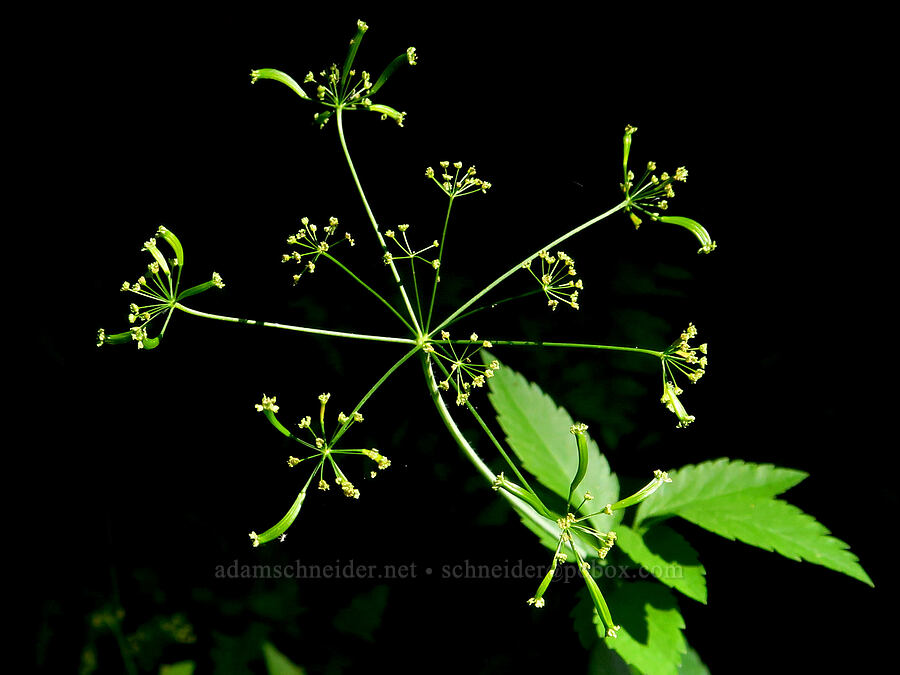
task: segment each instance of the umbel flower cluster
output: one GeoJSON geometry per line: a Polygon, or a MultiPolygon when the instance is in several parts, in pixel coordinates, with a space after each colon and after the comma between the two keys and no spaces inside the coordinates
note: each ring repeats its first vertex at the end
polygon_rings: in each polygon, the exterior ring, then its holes
{"type": "Polygon", "coordinates": [[[676,373],[688,379],[691,383],[695,383],[704,375],[707,364],[707,344],[703,343],[695,347],[689,343],[698,335],[696,327],[691,323],[680,335],[678,339],[664,351],[661,358],[663,367],[663,393],[661,401],[677,418],[679,428],[686,427],[694,421],[695,417],[687,413],[679,398],[683,391],[676,383],[676,373]]]}
{"type": "Polygon", "coordinates": [[[433,249],[439,249],[440,245],[438,241],[434,239],[431,244],[415,251],[408,238],[407,233],[410,226],[409,224],[401,224],[396,227],[399,234],[391,229],[386,230],[384,234],[385,238],[393,242],[399,249],[403,255],[396,255],[389,252],[384,254],[383,260],[386,265],[394,261],[405,260],[417,260],[422,261],[436,270],[440,267],[440,258],[427,259],[422,254],[433,249]]]}
{"type": "Polygon", "coordinates": [[[594,512],[583,514],[586,505],[592,503],[594,498],[590,492],[585,492],[581,502],[576,506],[573,499],[576,490],[586,476],[590,454],[586,434],[588,428],[586,424],[578,422],[570,426],[570,432],[575,436],[578,461],[575,473],[570,484],[565,515],[556,516],[535,493],[526,490],[500,473],[493,483],[493,490],[502,490],[532,507],[539,517],[554,520],[559,531],[556,548],[547,572],[534,595],[527,599],[527,604],[541,609],[546,603],[544,596],[554,577],[558,564],[568,562],[570,552],[584,582],[597,614],[605,626],[607,638],[616,638],[621,627],[614,623],[610,610],[597,583],[591,573],[591,567],[582,552],[586,546],[592,548],[600,562],[605,559],[614,545],[617,538],[615,531],[601,531],[592,526],[589,521],[592,517],[600,515],[611,515],[615,512],[638,504],[648,498],[664,484],[672,482],[667,473],[657,469],[651,481],[635,493],[614,503],[609,503],[594,512]]]}
{"type": "Polygon", "coordinates": [[[633,134],[637,131],[636,127],[627,124],[623,140],[624,149],[623,158],[623,169],[624,177],[620,187],[626,198],[625,210],[635,227],[639,228],[643,221],[638,212],[655,221],[681,226],[693,233],[702,246],[697,253],[709,253],[717,247],[704,227],[694,220],[686,217],[661,215],[660,211],[667,211],[669,207],[668,200],[675,196],[673,183],[686,181],[689,173],[685,167],[680,167],[671,175],[666,172],[656,174],[657,166],[653,161],[648,162],[640,179],[635,180],[635,173],[628,167],[633,134]]]}
{"type": "Polygon", "coordinates": [[[447,378],[437,383],[440,389],[447,391],[451,388],[451,382],[456,394],[456,405],[461,406],[467,402],[473,389],[484,387],[486,380],[492,378],[500,366],[498,360],[492,360],[489,364],[477,363],[472,359],[483,349],[493,347],[489,340],[479,340],[478,334],[472,333],[467,341],[456,341],[462,343],[461,353],[457,351],[448,331],[441,331],[441,342],[426,345],[424,350],[435,357],[447,378]],[[433,344],[438,344],[438,349],[434,348],[433,344]]]}
{"type": "Polygon", "coordinates": [[[317,75],[309,70],[302,83],[315,86],[315,100],[292,77],[275,69],[264,68],[251,71],[251,82],[254,83],[261,79],[269,79],[282,82],[304,100],[318,103],[327,109],[314,114],[314,119],[321,129],[334,116],[337,108],[345,111],[364,110],[380,114],[382,119],[392,119],[401,127],[407,114],[387,105],[374,103],[373,98],[393,73],[403,64],[415,65],[417,60],[415,47],[409,47],[405,53],[396,57],[373,83],[369,71],[357,71],[352,67],[361,41],[369,26],[361,20],[357,22],[357,33],[351,41],[346,60],[342,68],[333,63],[327,70],[321,70],[317,75]]]}
{"type": "Polygon", "coordinates": [[[135,342],[138,349],[155,349],[166,331],[174,309],[181,308],[178,301],[204,292],[212,288],[223,289],[225,285],[220,274],[213,272],[211,280],[180,291],[181,275],[184,263],[183,247],[172,231],[160,225],[156,236],[163,240],[171,249],[173,256],[167,260],[158,246],[156,237],[145,242],[141,250],[149,253],[153,259],[147,266],[146,272],[134,282],[123,282],[120,290],[137,296],[141,299],[129,304],[128,322],[133,325],[128,331],[110,335],[102,328],[98,331],[97,346],[135,342]],[[153,320],[165,314],[164,323],[157,336],[151,337],[149,327],[153,320]]]}
{"type": "Polygon", "coordinates": [[[331,257],[329,251],[337,244],[348,242],[350,246],[355,246],[355,241],[350,233],[345,233],[343,238],[335,242],[329,243],[329,239],[334,235],[340,223],[336,217],[331,217],[327,225],[323,226],[320,234],[318,225],[310,222],[309,218],[304,217],[300,219],[301,227],[298,231],[287,238],[287,243],[296,246],[298,249],[282,256],[282,262],[295,262],[301,265],[301,271],[293,276],[294,284],[299,281],[304,272],[314,273],[319,256],[325,255],[331,257]]]}
{"type": "Polygon", "coordinates": [[[460,161],[452,163],[452,169],[449,161],[440,161],[439,165],[441,172],[439,176],[432,167],[427,167],[425,171],[426,177],[434,181],[448,197],[455,198],[478,192],[486,193],[492,187],[491,183],[476,176],[476,170],[474,166],[469,166],[467,170],[460,176],[463,165],[460,161]]]}
{"type": "Polygon", "coordinates": [[[522,263],[522,267],[528,270],[540,285],[543,292],[547,298],[547,305],[554,311],[561,301],[576,310],[580,307],[578,301],[579,292],[583,287],[582,281],[573,279],[577,274],[573,259],[562,251],[558,251],[555,257],[546,251],[541,251],[538,256],[541,267],[539,275],[532,268],[532,260],[528,260],[522,263]]]}
{"type": "Polygon", "coordinates": [[[310,485],[316,480],[316,487],[322,491],[330,490],[330,479],[348,498],[359,499],[360,491],[346,475],[337,462],[339,457],[349,455],[362,455],[375,464],[369,474],[370,478],[376,478],[378,470],[387,469],[391,464],[390,460],[374,448],[337,448],[336,444],[351,426],[364,420],[362,413],[357,409],[348,414],[342,411],[338,413],[336,426],[330,436],[326,431],[326,407],[331,397],[331,393],[324,393],[318,396],[319,408],[316,421],[312,416],[301,417],[295,425],[296,433],[284,425],[277,417],[280,408],[275,397],[263,396],[261,402],[254,406],[257,411],[263,413],[272,426],[284,435],[299,444],[303,450],[300,457],[290,455],[285,462],[292,469],[307,462],[313,467],[293,507],[279,523],[261,534],[252,531],[249,536],[254,547],[275,539],[284,540],[285,532],[298,514],[310,485]]]}
{"type": "MultiPolygon", "coordinates": [[[[586,476],[589,456],[586,424],[572,424],[578,459],[564,508],[560,508],[565,492],[552,487],[559,497],[551,510],[529,483],[470,400],[472,393],[490,386],[502,391],[501,363],[482,350],[498,347],[582,348],[647,354],[662,363],[663,404],[675,415],[680,428],[694,421],[681,404],[679,378],[695,382],[705,373],[707,345],[692,346],[698,332],[692,324],[664,351],[622,346],[521,340],[485,340],[466,328],[467,339],[452,339],[450,328],[475,313],[542,292],[552,312],[562,304],[578,311],[583,287],[572,257],[560,248],[565,240],[619,210],[627,213],[636,229],[646,220],[677,225],[690,231],[701,244],[700,253],[708,253],[716,247],[706,230],[693,219],[667,215],[676,184],[685,183],[689,172],[681,166],[669,175],[650,161],[639,179],[628,166],[634,127],[626,126],[623,144],[623,201],[612,209],[576,227],[517,262],[445,318],[434,315],[438,286],[447,267],[444,255],[451,210],[457,198],[490,191],[492,184],[462,162],[441,161],[424,171],[448,199],[442,234],[427,232],[417,240],[406,223],[382,230],[377,222],[350,154],[344,132],[344,112],[369,110],[403,125],[406,114],[374,100],[387,80],[401,65],[417,63],[414,47],[393,59],[377,78],[353,65],[367,25],[359,20],[345,60],[298,80],[278,70],[265,68],[251,71],[252,82],[274,79],[319,108],[313,117],[321,129],[332,117],[349,170],[380,247],[379,255],[396,283],[394,300],[382,296],[376,284],[369,285],[334,256],[335,247],[357,243],[349,233],[338,235],[339,221],[333,216],[323,225],[301,217],[299,228],[286,239],[292,250],[282,255],[282,261],[299,265],[293,282],[331,262],[387,307],[410,333],[386,336],[235,318],[198,311],[181,305],[182,299],[225,285],[216,272],[210,280],[180,291],[184,255],[180,241],[164,226],[142,248],[152,257],[146,271],[135,283],[125,282],[121,289],[140,297],[129,305],[130,331],[111,335],[99,331],[98,345],[134,342],[143,350],[157,347],[175,309],[203,318],[327,336],[405,345],[406,351],[352,408],[326,414],[331,394],[318,395],[318,412],[283,424],[276,396],[264,396],[254,407],[296,449],[283,460],[303,485],[286,514],[271,529],[248,533],[253,547],[284,538],[311,489],[342,494],[353,503],[361,497],[360,480],[373,479],[392,464],[376,447],[343,447],[344,434],[364,420],[361,408],[386,380],[413,356],[420,360],[436,410],[452,438],[484,478],[517,508],[556,542],[548,572],[528,604],[543,608],[546,593],[558,564],[576,563],[607,636],[615,639],[618,629],[590,569],[604,564],[618,537],[602,517],[641,502],[670,480],[666,472],[655,471],[653,480],[635,494],[591,512],[592,493],[575,491],[586,476]],[[490,468],[459,428],[449,401],[473,416],[514,476],[516,482],[490,468]],[[539,287],[506,299],[486,298],[496,287],[525,268],[539,287]],[[150,323],[160,316],[166,317],[157,337],[149,334],[150,323]],[[158,238],[173,252],[169,258],[160,251],[158,238]],[[362,456],[346,467],[347,456],[362,456]],[[410,261],[403,266],[404,280],[396,263],[410,261]],[[428,278],[429,296],[422,279],[428,278]],[[354,463],[364,464],[361,474],[354,463]]],[[[536,430],[544,432],[548,422],[534,419],[536,430]]],[[[508,439],[510,449],[521,451],[508,439]]]]}

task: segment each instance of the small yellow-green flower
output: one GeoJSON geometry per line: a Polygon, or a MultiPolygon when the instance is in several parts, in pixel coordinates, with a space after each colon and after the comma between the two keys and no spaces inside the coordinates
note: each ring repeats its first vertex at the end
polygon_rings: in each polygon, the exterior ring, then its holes
{"type": "Polygon", "coordinates": [[[705,373],[708,361],[707,353],[708,347],[706,342],[695,347],[689,343],[697,336],[697,328],[691,323],[671,346],[663,352],[662,358],[663,374],[663,393],[660,401],[678,418],[677,427],[682,428],[686,427],[696,419],[693,415],[689,415],[678,397],[684,392],[676,383],[678,374],[695,384],[705,373]]]}
{"type": "Polygon", "coordinates": [[[222,277],[214,271],[210,280],[181,291],[181,279],[184,257],[182,245],[172,231],[160,225],[155,236],[144,242],[142,251],[149,253],[152,259],[147,266],[146,272],[133,283],[125,281],[119,290],[139,296],[137,300],[129,304],[128,322],[133,326],[127,331],[110,335],[103,328],[97,332],[97,346],[135,342],[138,349],[153,349],[157,347],[167,328],[172,315],[181,300],[201,293],[212,288],[224,288],[222,277]],[[150,334],[150,324],[159,316],[166,316],[158,335],[152,338],[150,334]],[[174,256],[167,258],[160,248],[159,240],[164,241],[174,256]]]}
{"type": "Polygon", "coordinates": [[[545,251],[541,251],[537,256],[540,261],[541,270],[539,274],[532,269],[532,259],[522,264],[523,268],[528,270],[539,284],[546,297],[551,310],[555,310],[561,302],[577,310],[581,307],[578,302],[579,292],[584,288],[581,279],[574,279],[577,274],[575,269],[574,260],[563,251],[558,251],[555,256],[545,251]]]}
{"type": "Polygon", "coordinates": [[[361,20],[357,22],[357,33],[351,41],[346,59],[342,68],[335,64],[317,74],[309,71],[303,80],[303,85],[315,86],[314,98],[288,74],[272,68],[264,68],[251,71],[251,83],[266,79],[281,82],[304,100],[318,103],[326,109],[314,114],[314,121],[322,128],[337,111],[366,110],[380,114],[383,119],[393,119],[402,127],[406,114],[389,106],[374,102],[373,98],[394,72],[403,64],[414,65],[418,62],[415,47],[410,47],[387,66],[377,79],[373,79],[370,73],[364,70],[357,72],[353,65],[361,41],[369,26],[361,20]]]}

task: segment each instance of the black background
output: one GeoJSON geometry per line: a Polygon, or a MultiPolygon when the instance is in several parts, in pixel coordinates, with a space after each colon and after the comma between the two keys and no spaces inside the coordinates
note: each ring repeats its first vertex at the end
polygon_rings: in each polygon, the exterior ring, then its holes
{"type": "MultiPolygon", "coordinates": [[[[681,431],[657,402],[656,374],[641,376],[648,393],[630,413],[640,430],[624,433],[607,457],[623,477],[723,456],[799,468],[812,476],[787,496],[853,547],[877,589],[813,565],[797,563],[684,526],[708,571],[709,606],[680,598],[688,639],[713,672],[864,669],[888,648],[878,604],[892,584],[882,548],[895,506],[887,400],[877,390],[890,375],[887,220],[881,207],[893,197],[875,152],[885,145],[877,19],[775,12],[695,14],[674,9],[514,11],[433,5],[392,11],[260,8],[195,16],[155,10],[57,17],[28,44],[33,64],[20,98],[30,119],[23,134],[26,216],[19,227],[36,259],[27,289],[38,309],[26,334],[37,355],[22,386],[31,439],[20,474],[36,497],[24,516],[37,525],[14,535],[27,552],[36,661],[45,672],[73,672],[89,631],[86,615],[119,597],[131,630],[155,614],[186,612],[199,643],[167,652],[164,659],[197,658],[206,673],[219,635],[241,636],[254,623],[309,672],[417,671],[532,672],[555,665],[581,673],[588,662],[568,619],[577,585],[560,586],[542,613],[524,606],[534,582],[424,579],[391,584],[389,606],[373,645],[331,629],[334,614],[375,582],[357,581],[269,587],[214,579],[215,566],[233,561],[416,562],[421,568],[459,562],[546,561],[544,552],[514,520],[498,517],[495,500],[441,429],[412,364],[370,402],[357,441],[381,447],[395,464],[354,502],[316,494],[282,546],[251,550],[245,534],[280,516],[296,487],[282,465],[288,446],[251,409],[263,393],[276,394],[290,416],[313,413],[321,390],[347,409],[401,352],[396,347],[338,342],[175,316],[160,349],[94,348],[95,329],[122,330],[128,301],[116,288],[143,268],[141,244],[161,223],[176,231],[186,249],[188,284],[220,271],[227,289],[196,298],[193,307],[237,316],[398,335],[394,320],[329,270],[293,287],[279,259],[300,215],[321,222],[336,214],[359,242],[348,261],[389,293],[384,266],[361,253],[373,245],[331,125],[320,132],[312,123],[313,107],[274,82],[249,83],[250,68],[277,67],[297,77],[340,60],[358,17],[371,26],[356,63],[375,72],[409,45],[416,45],[420,64],[395,74],[378,99],[410,114],[404,129],[363,112],[347,116],[348,143],[381,223],[413,222],[427,242],[437,235],[444,201],[422,171],[444,158],[476,164],[495,189],[459,203],[445,257],[449,296],[465,297],[543,243],[617,202],[623,126],[638,126],[632,157],[691,171],[672,208],[706,224],[720,248],[700,257],[689,233],[648,225],[636,232],[623,215],[609,219],[569,246],[587,286],[579,315],[542,313],[539,303],[471,325],[486,337],[609,340],[628,333],[604,307],[641,306],[677,331],[692,320],[712,347],[710,374],[685,398],[698,423],[681,431]],[[690,271],[674,294],[629,295],[628,282],[658,272],[658,262],[690,271]]],[[[521,352],[497,353],[590,423],[593,413],[576,365],[521,352]]],[[[101,673],[120,670],[113,643],[100,641],[101,673]]]]}

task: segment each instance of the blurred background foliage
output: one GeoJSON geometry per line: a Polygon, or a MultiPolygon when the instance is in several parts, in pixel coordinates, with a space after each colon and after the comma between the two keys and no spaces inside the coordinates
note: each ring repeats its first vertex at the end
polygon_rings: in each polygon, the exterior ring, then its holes
{"type": "MultiPolygon", "coordinates": [[[[38,476],[31,516],[41,527],[24,554],[37,598],[28,605],[34,663],[40,672],[119,673],[223,673],[308,672],[540,672],[547,667],[585,673],[591,656],[580,647],[569,617],[578,585],[560,586],[541,613],[526,606],[533,579],[441,579],[444,564],[546,564],[544,550],[477,476],[444,432],[415,365],[407,366],[370,401],[352,442],[380,448],[394,463],[377,481],[359,480],[359,502],[316,492],[283,543],[251,550],[246,533],[272,524],[293,500],[298,479],[283,467],[290,445],[251,409],[263,393],[276,396],[287,418],[314,413],[317,394],[330,390],[335,411],[349,408],[401,353],[396,346],[359,344],[176,317],[158,351],[94,348],[95,329],[120,330],[128,302],[116,289],[143,269],[140,245],[162,223],[185,243],[187,280],[224,276],[225,291],[198,297],[193,307],[235,316],[379,333],[397,332],[396,321],[325,264],[294,288],[280,256],[301,215],[321,223],[334,214],[359,242],[342,257],[358,275],[391,292],[364,220],[332,129],[312,126],[313,108],[273,83],[248,84],[250,68],[276,67],[300,77],[340,59],[357,17],[370,24],[358,63],[374,72],[412,43],[420,65],[391,79],[381,100],[410,114],[404,130],[365,114],[347,116],[347,140],[382,225],[409,222],[411,237],[430,242],[442,223],[444,199],[423,177],[424,167],[445,159],[474,163],[495,189],[458,202],[444,259],[441,314],[540,245],[617,202],[623,126],[636,125],[632,159],[691,170],[671,209],[706,224],[720,248],[701,258],[689,233],[648,223],[636,232],[625,216],[614,216],[566,245],[585,284],[581,311],[549,311],[537,296],[475,315],[454,329],[490,338],[586,341],[663,348],[692,320],[711,349],[709,374],[683,396],[696,425],[680,431],[660,402],[658,365],[640,357],[501,348],[495,353],[587,423],[623,481],[721,455],[780,464],[812,473],[790,498],[852,546],[876,583],[877,592],[826,570],[803,566],[693,530],[689,533],[709,573],[709,607],[681,600],[689,641],[713,672],[865,663],[883,638],[867,617],[889,581],[878,537],[879,519],[859,515],[896,510],[896,491],[886,482],[867,488],[865,507],[845,505],[882,471],[881,410],[848,342],[879,342],[887,271],[847,238],[846,218],[859,216],[840,184],[824,187],[815,177],[840,171],[858,143],[848,116],[867,79],[846,76],[846,64],[864,58],[805,30],[801,14],[780,20],[685,13],[677,21],[627,12],[495,11],[434,17],[430,8],[361,12],[343,6],[287,15],[214,12],[196,22],[181,13],[119,11],[108,16],[117,29],[103,31],[88,14],[61,18],[43,54],[60,74],[38,157],[53,157],[44,170],[56,199],[34,205],[50,229],[32,242],[74,241],[67,254],[80,280],[76,296],[60,304],[54,275],[37,276],[32,289],[53,305],[36,329],[37,354],[26,389],[35,438],[24,457],[23,475],[38,476]],[[217,565],[293,563],[417,564],[416,578],[297,581],[215,578],[217,565]],[[866,645],[839,637],[839,612],[870,633],[866,645]],[[811,215],[812,198],[827,202],[811,215]]],[[[477,439],[475,424],[460,414],[460,426],[477,439]]],[[[524,273],[506,291],[529,290],[524,273]]],[[[472,401],[491,418],[485,395],[472,401]]]]}

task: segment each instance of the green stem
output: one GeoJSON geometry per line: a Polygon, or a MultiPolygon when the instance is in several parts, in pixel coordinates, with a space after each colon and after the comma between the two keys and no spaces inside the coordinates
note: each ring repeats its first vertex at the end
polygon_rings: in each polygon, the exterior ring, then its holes
{"type": "Polygon", "coordinates": [[[446,326],[482,297],[521,268],[523,264],[535,259],[542,251],[551,249],[571,237],[594,224],[604,219],[628,205],[629,201],[625,200],[609,210],[578,226],[546,245],[510,269],[485,287],[461,306],[450,316],[429,332],[429,335],[433,334],[446,326]]]}
{"type": "MultiPolygon", "coordinates": [[[[503,458],[512,470],[524,488],[536,498],[540,502],[540,498],[530,485],[514,463],[481,417],[470,403],[466,400],[466,406],[503,458]]],[[[446,379],[450,377],[450,373],[440,361],[435,360],[446,379]]]]}
{"type": "MultiPolygon", "coordinates": [[[[388,254],[388,250],[374,215],[371,209],[352,161],[346,141],[342,121],[342,106],[338,105],[336,109],[336,121],[340,143],[353,180],[357,188],[365,210],[372,225],[384,255],[388,254]]],[[[402,297],[417,335],[421,335],[422,331],[418,324],[415,312],[408,297],[398,272],[392,260],[389,259],[388,264],[402,297]]]]}
{"type": "MultiPolygon", "coordinates": [[[[414,292],[416,300],[416,307],[420,325],[424,324],[421,305],[421,301],[419,293],[415,265],[415,257],[410,257],[410,268],[412,277],[414,292]]],[[[435,277],[437,279],[437,272],[435,277]]]]}
{"type": "MultiPolygon", "coordinates": [[[[492,345],[516,346],[552,347],[573,348],[580,348],[627,352],[646,354],[660,358],[663,356],[663,352],[639,348],[625,347],[621,346],[577,343],[546,342],[544,341],[520,341],[498,340],[490,340],[492,345]]],[[[456,342],[467,342],[465,341],[453,341],[456,342]]],[[[436,344],[442,341],[435,341],[436,344]]]]}
{"type": "MultiPolygon", "coordinates": [[[[438,260],[442,263],[442,257],[444,249],[444,245],[449,222],[450,213],[453,205],[454,198],[451,194],[449,201],[442,233],[440,244],[438,260]]],[[[429,310],[426,325],[426,333],[431,322],[440,274],[440,265],[439,265],[434,281],[431,297],[429,310]]]]}
{"type": "MultiPolygon", "coordinates": [[[[417,352],[422,348],[417,345],[390,367],[387,371],[370,389],[357,404],[348,416],[352,419],[354,413],[358,412],[366,402],[389,377],[404,363],[417,352]]],[[[335,434],[331,441],[332,446],[336,443],[349,427],[350,423],[348,422],[339,430],[335,434]]]]}
{"type": "Polygon", "coordinates": [[[205,318],[248,325],[255,325],[313,334],[364,340],[418,345],[416,341],[408,338],[398,338],[356,333],[351,333],[284,324],[231,317],[203,312],[189,308],[176,302],[173,307],[192,315],[205,318]]]}
{"type": "Polygon", "coordinates": [[[396,308],[392,305],[378,293],[359,278],[345,266],[327,252],[321,254],[330,260],[342,269],[372,294],[381,302],[403,322],[412,333],[416,332],[407,320],[396,310],[396,308]]]}
{"type": "MultiPolygon", "coordinates": [[[[480,457],[464,436],[456,424],[440,393],[434,373],[429,360],[425,359],[422,363],[431,394],[439,414],[446,427],[459,447],[480,473],[492,486],[497,477],[480,457]]],[[[497,491],[512,505],[525,514],[533,510],[532,506],[504,490],[497,491]]],[[[531,519],[554,538],[559,536],[558,527],[548,519],[540,517],[531,519]]]]}

